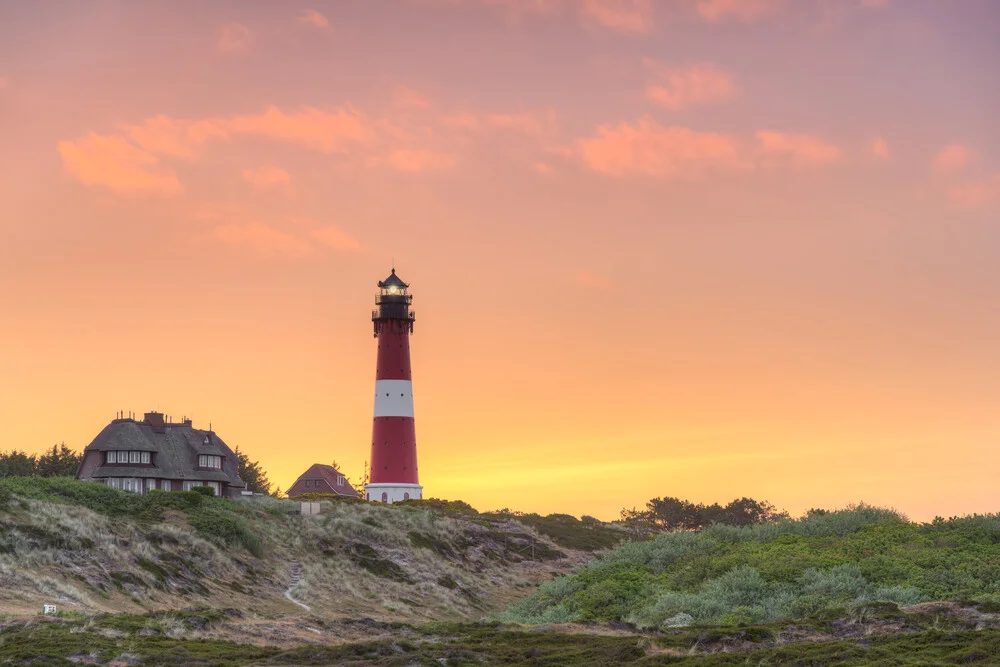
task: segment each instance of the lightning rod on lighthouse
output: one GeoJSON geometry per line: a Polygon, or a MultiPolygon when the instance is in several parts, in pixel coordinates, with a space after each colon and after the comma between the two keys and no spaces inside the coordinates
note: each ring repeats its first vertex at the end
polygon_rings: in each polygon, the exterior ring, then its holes
{"type": "Polygon", "coordinates": [[[411,308],[412,296],[408,292],[408,285],[397,276],[394,267],[389,277],[377,283],[379,289],[372,314],[374,333],[378,343],[373,425],[369,477],[365,490],[365,499],[390,503],[422,497],[422,487],[418,481],[418,476],[411,369],[409,350],[409,336],[413,331],[415,316],[411,308]]]}

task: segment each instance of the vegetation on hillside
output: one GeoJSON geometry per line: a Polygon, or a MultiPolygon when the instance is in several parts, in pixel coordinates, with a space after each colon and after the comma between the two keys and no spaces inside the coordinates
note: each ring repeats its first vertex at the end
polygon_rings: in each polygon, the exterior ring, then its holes
{"type": "Polygon", "coordinates": [[[81,661],[101,664],[186,665],[194,667],[234,667],[248,665],[376,665],[380,666],[514,664],[549,665],[715,665],[822,664],[859,665],[993,664],[1000,649],[1000,631],[993,620],[984,628],[982,615],[907,613],[874,610],[865,617],[852,619],[839,628],[832,622],[787,627],[680,629],[654,635],[585,633],[581,626],[569,632],[539,632],[495,624],[430,623],[422,625],[377,622],[371,619],[308,619],[304,638],[290,645],[255,634],[263,628],[278,629],[281,620],[255,624],[256,614],[235,609],[181,611],[6,622],[0,632],[0,662],[18,664],[72,665],[81,661]]]}
{"type": "Polygon", "coordinates": [[[834,512],[813,512],[800,519],[740,527],[715,525],[698,532],[687,531],[664,534],[645,542],[627,542],[576,573],[542,585],[534,595],[512,606],[501,618],[526,623],[585,621],[624,621],[646,629],[709,623],[724,624],[757,623],[830,614],[881,601],[907,605],[927,600],[970,600],[993,604],[1000,602],[1000,514],[936,520],[928,524],[911,523],[894,511],[861,505],[834,512]]]}
{"type": "MultiPolygon", "coordinates": [[[[268,495],[272,493],[272,485],[265,471],[259,461],[254,461],[237,446],[234,452],[238,460],[238,476],[246,485],[247,490],[255,493],[268,495]]],[[[276,496],[280,495],[280,488],[275,493],[276,496]]]]}
{"type": "Polygon", "coordinates": [[[0,452],[0,478],[7,477],[37,477],[74,476],[81,460],[81,456],[64,444],[54,445],[42,455],[30,454],[16,450],[5,452],[0,452]]]}
{"type": "Polygon", "coordinates": [[[622,509],[621,518],[624,523],[632,527],[661,531],[686,530],[695,530],[715,524],[723,524],[733,526],[745,526],[772,522],[789,518],[789,513],[780,511],[767,501],[759,501],[745,497],[734,500],[725,506],[715,503],[708,505],[694,503],[674,497],[652,498],[643,509],[622,509]]]}
{"type": "Polygon", "coordinates": [[[367,614],[385,618],[478,619],[527,593],[530,588],[581,561],[579,552],[559,548],[529,527],[506,517],[458,516],[427,505],[392,506],[359,502],[321,502],[321,515],[298,516],[299,503],[261,495],[234,501],[190,491],[141,495],[70,478],[7,478],[0,480],[0,581],[0,608],[35,609],[62,596],[87,610],[184,607],[192,605],[247,605],[299,609],[283,595],[293,583],[292,595],[317,610],[367,614]],[[293,561],[299,577],[292,579],[293,561]]]}
{"type": "Polygon", "coordinates": [[[248,524],[245,507],[224,499],[212,497],[196,491],[169,492],[153,491],[148,494],[140,494],[115,490],[102,484],[80,481],[66,477],[37,478],[9,477],[0,480],[0,509],[12,509],[19,499],[27,499],[74,505],[110,517],[126,517],[150,524],[161,521],[166,510],[171,509],[185,513],[188,521],[201,537],[241,547],[258,557],[262,554],[261,540],[248,524]]]}

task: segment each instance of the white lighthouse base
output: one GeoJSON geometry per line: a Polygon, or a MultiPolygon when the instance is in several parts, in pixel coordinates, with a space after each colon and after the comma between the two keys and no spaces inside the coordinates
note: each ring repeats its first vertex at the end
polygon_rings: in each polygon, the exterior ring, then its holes
{"type": "Polygon", "coordinates": [[[372,483],[365,486],[365,496],[366,500],[391,503],[398,502],[409,499],[422,499],[422,486],[417,484],[372,483]]]}

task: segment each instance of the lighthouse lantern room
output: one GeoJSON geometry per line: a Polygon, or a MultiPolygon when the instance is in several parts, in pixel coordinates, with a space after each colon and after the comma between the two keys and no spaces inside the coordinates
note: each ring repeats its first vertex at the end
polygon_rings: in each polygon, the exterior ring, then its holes
{"type": "Polygon", "coordinates": [[[413,329],[415,315],[411,307],[413,297],[408,292],[408,285],[397,276],[394,267],[389,277],[377,283],[378,291],[372,316],[374,335],[378,342],[372,437],[369,478],[365,491],[366,499],[390,503],[410,499],[421,499],[422,491],[418,478],[411,368],[409,350],[409,336],[413,329]]]}

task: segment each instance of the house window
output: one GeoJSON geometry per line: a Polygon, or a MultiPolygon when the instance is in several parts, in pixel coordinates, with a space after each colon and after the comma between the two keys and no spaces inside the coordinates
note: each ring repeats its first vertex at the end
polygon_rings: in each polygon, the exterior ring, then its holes
{"type": "Polygon", "coordinates": [[[107,478],[104,483],[110,487],[118,490],[142,493],[143,489],[142,480],[137,478],[107,478]]]}
{"type": "Polygon", "coordinates": [[[404,494],[404,500],[409,500],[410,498],[410,496],[408,492],[407,492],[405,493],[404,494]]]}
{"type": "Polygon", "coordinates": [[[311,486],[311,480],[305,480],[305,487],[308,488],[311,486]]]}
{"type": "Polygon", "coordinates": [[[387,502],[388,500],[388,496],[387,492],[383,492],[381,498],[382,498],[382,502],[387,502]]]}
{"type": "Polygon", "coordinates": [[[217,455],[199,455],[198,463],[199,467],[205,468],[218,469],[222,468],[222,457],[217,455]]]}
{"type": "Polygon", "coordinates": [[[218,482],[194,480],[184,481],[183,486],[183,491],[190,491],[193,487],[200,486],[207,486],[213,488],[215,495],[220,497],[221,493],[221,484],[218,482]]]}
{"type": "Polygon", "coordinates": [[[134,451],[113,450],[105,452],[105,463],[112,464],[151,464],[151,453],[147,451],[134,451]]]}
{"type": "Polygon", "coordinates": [[[343,475],[338,475],[337,482],[338,486],[344,486],[345,479],[343,475]]]}

